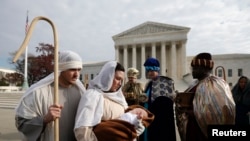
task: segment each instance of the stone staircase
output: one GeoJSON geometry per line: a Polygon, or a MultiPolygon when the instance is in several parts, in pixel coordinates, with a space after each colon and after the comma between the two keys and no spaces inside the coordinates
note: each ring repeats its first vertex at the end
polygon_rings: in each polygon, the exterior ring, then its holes
{"type": "Polygon", "coordinates": [[[10,92],[6,93],[2,92],[0,94],[0,108],[3,108],[14,109],[17,105],[20,99],[23,94],[23,92],[10,92]]]}

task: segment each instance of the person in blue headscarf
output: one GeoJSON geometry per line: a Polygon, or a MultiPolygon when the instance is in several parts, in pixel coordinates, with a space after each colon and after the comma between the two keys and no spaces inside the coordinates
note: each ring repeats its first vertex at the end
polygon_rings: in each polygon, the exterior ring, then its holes
{"type": "Polygon", "coordinates": [[[170,78],[165,76],[161,76],[160,73],[160,65],[159,61],[155,58],[149,58],[145,61],[144,66],[146,70],[146,77],[151,80],[146,84],[145,91],[148,97],[148,101],[143,105],[146,108],[155,115],[154,121],[151,124],[144,132],[144,134],[140,136],[140,141],[176,141],[176,137],[174,115],[174,107],[173,109],[174,102],[173,102],[175,95],[174,81],[170,78]]]}

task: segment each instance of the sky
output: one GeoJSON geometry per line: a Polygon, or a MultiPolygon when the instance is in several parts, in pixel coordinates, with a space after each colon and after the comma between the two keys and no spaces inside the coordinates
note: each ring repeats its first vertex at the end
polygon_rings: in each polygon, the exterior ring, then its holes
{"type": "MultiPolygon", "coordinates": [[[[39,16],[43,16],[51,20],[56,27],[58,38],[58,50],[71,50],[79,53],[83,60],[83,63],[108,61],[115,59],[115,54],[114,43],[112,36],[116,35],[122,32],[148,21],[156,22],[180,26],[189,27],[188,40],[186,45],[186,49],[187,56],[193,56],[201,52],[209,52],[212,54],[231,54],[235,53],[242,54],[250,54],[250,0],[155,0],[39,0],[1,0],[0,5],[0,61],[0,68],[14,69],[13,65],[8,62],[14,58],[10,54],[19,49],[25,37],[25,28],[27,13],[28,10],[29,25],[33,19],[39,16]]],[[[36,54],[35,48],[41,43],[54,44],[54,38],[51,25],[47,21],[39,20],[35,26],[28,47],[28,53],[36,54]]]]}

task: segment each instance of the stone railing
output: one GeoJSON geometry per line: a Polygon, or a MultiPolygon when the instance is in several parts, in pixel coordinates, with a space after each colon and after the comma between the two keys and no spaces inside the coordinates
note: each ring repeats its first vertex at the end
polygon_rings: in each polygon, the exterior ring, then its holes
{"type": "Polygon", "coordinates": [[[12,86],[0,86],[0,92],[7,92],[20,91],[22,90],[22,87],[12,86]]]}

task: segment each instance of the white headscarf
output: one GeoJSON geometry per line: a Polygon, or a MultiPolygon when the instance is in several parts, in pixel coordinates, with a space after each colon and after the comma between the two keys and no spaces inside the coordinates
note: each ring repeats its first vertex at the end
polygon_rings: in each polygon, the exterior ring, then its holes
{"type": "MultiPolygon", "coordinates": [[[[76,53],[71,51],[66,50],[68,51],[63,51],[59,52],[59,59],[58,57],[59,63],[59,74],[63,71],[74,68],[82,68],[82,60],[80,56],[76,53]]],[[[23,98],[31,94],[32,94],[32,92],[36,90],[52,83],[53,81],[54,83],[54,72],[52,73],[46,77],[42,79],[36,83],[32,85],[31,86],[25,93],[22,97],[20,101],[21,103],[23,99],[23,98]]],[[[76,84],[81,91],[86,91],[79,79],[76,82],[76,84]]],[[[19,107],[20,103],[19,103],[17,107],[19,107]]],[[[18,110],[17,113],[18,115],[18,110]]]]}
{"type": "Polygon", "coordinates": [[[63,51],[59,52],[59,59],[58,57],[59,63],[59,72],[67,70],[73,68],[81,68],[82,70],[82,60],[80,56],[76,53],[71,51],[63,51]]]}
{"type": "Polygon", "coordinates": [[[128,106],[120,87],[116,92],[107,92],[105,91],[109,91],[113,83],[113,80],[115,76],[115,69],[117,65],[117,61],[108,61],[102,68],[100,72],[94,79],[90,81],[88,89],[84,94],[81,99],[78,108],[76,119],[75,128],[78,128],[82,126],[92,126],[96,125],[100,122],[103,115],[103,111],[104,97],[113,101],[121,105],[126,109],[128,106]]]}

